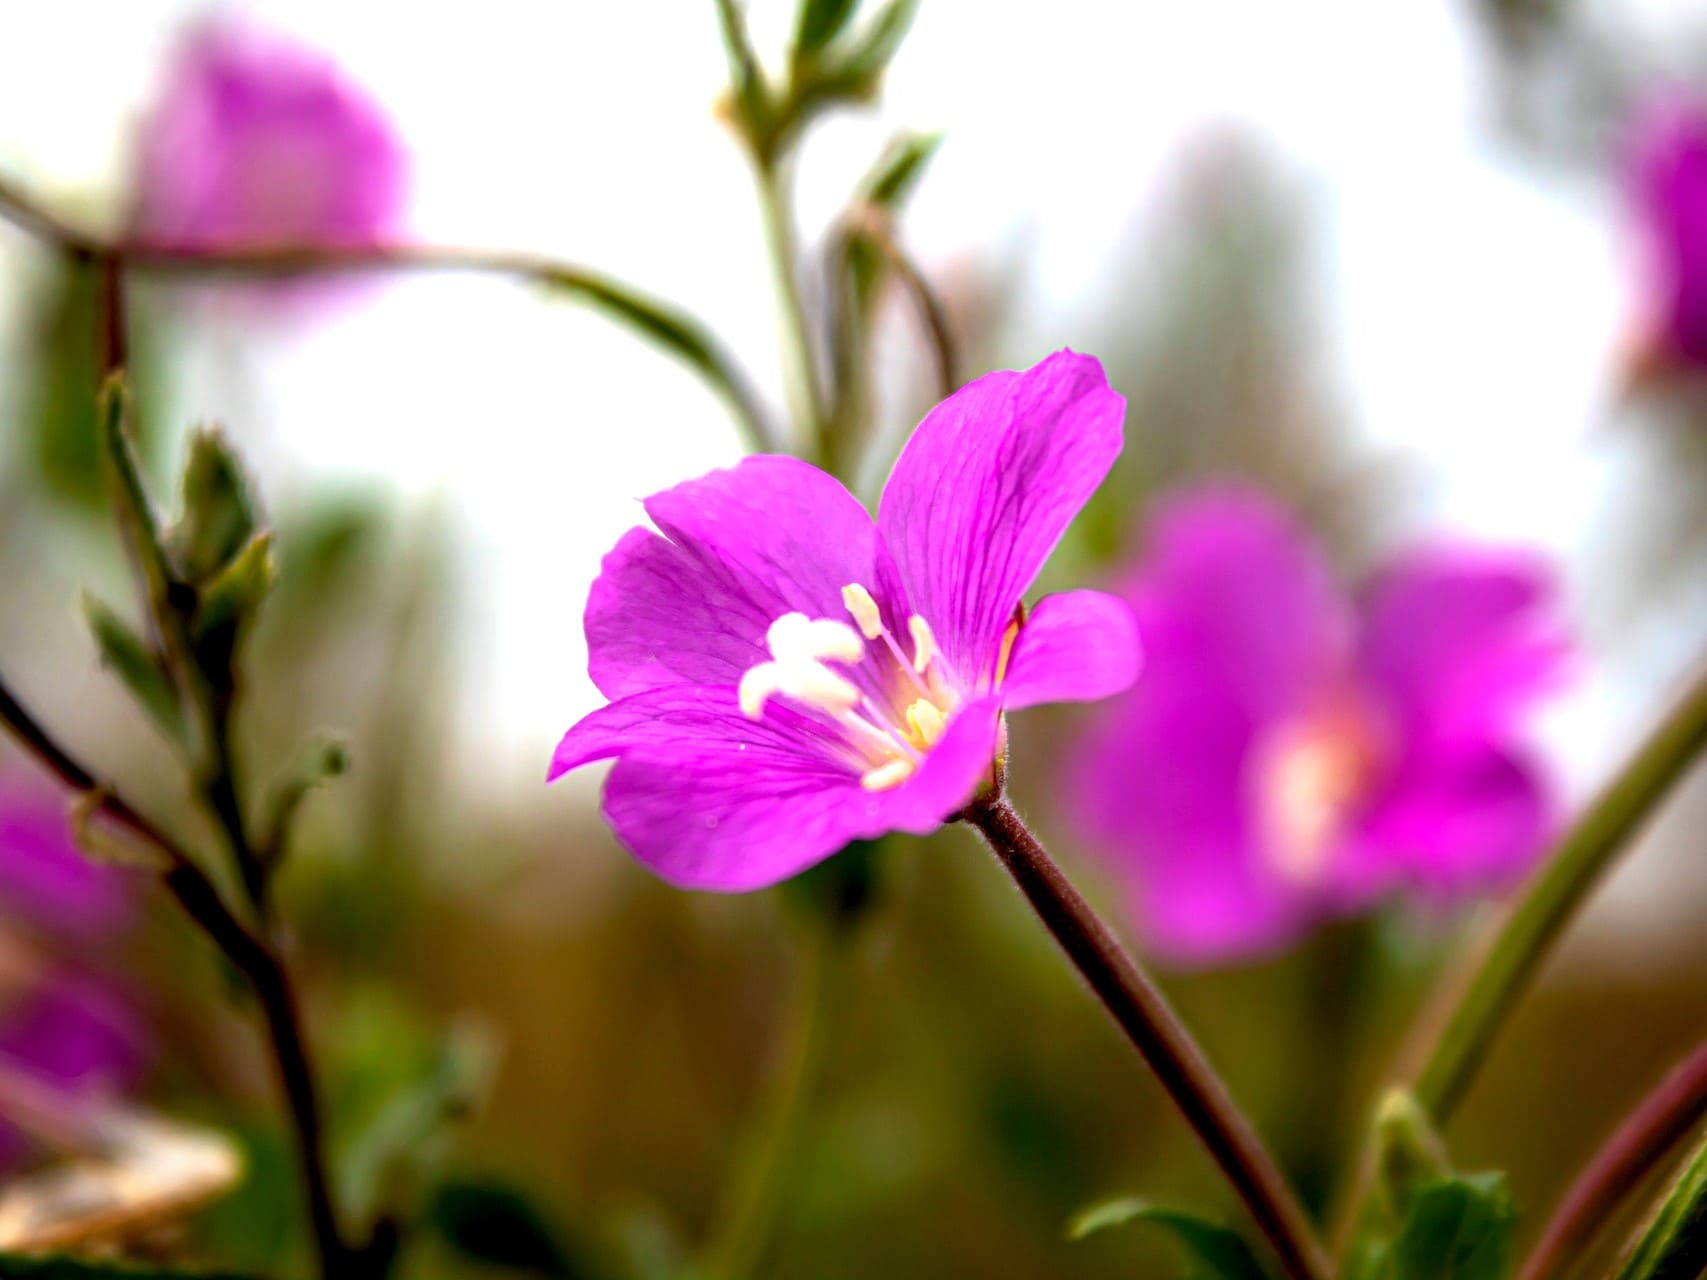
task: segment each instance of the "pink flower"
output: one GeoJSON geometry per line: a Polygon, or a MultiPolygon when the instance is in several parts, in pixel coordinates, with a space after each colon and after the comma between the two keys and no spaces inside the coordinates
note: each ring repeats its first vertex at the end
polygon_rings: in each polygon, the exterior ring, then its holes
{"type": "Polygon", "coordinates": [[[1087,838],[1127,882],[1143,942],[1177,963],[1203,964],[1256,956],[1293,941],[1325,917],[1360,911],[1397,890],[1445,902],[1511,885],[1545,848],[1554,818],[1542,773],[1518,743],[1522,717],[1557,677],[1568,650],[1551,614],[1552,582],[1543,565],[1521,556],[1440,546],[1397,557],[1354,602],[1337,589],[1321,551],[1280,507],[1257,492],[1222,488],[1178,495],[1157,514],[1148,554],[1124,585],[1146,643],[1146,677],[1109,707],[1073,749],[1064,782],[1087,838]]]}
{"type": "Polygon", "coordinates": [[[397,233],[404,205],[406,166],[404,150],[381,111],[321,54],[219,17],[193,27],[179,46],[167,77],[167,87],[142,127],[134,234],[148,242],[213,249],[251,249],[282,245],[362,246],[390,240],[397,233]]]}
{"type": "MultiPolygon", "coordinates": [[[[129,921],[132,906],[124,873],[89,861],[72,843],[65,799],[23,775],[0,772],[0,1076],[32,1082],[65,1100],[127,1087],[134,1082],[146,1060],[148,1037],[122,985],[103,969],[101,950],[129,921]]],[[[26,1149],[23,1135],[0,1121],[0,1168],[13,1161],[26,1149]]]]}
{"type": "Polygon", "coordinates": [[[1644,332],[1640,335],[1639,374],[1707,365],[1707,111],[1699,103],[1677,96],[1653,102],[1637,114],[1628,145],[1626,184],[1641,256],[1644,332]]]}
{"type": "Polygon", "coordinates": [[[556,751],[552,778],[599,759],[616,759],[602,798],[605,817],[636,856],[665,879],[687,887],[739,892],[775,884],[859,840],[896,830],[927,834],[955,814],[989,778],[1003,746],[1003,711],[1054,701],[1097,699],[1126,688],[1137,672],[1138,650],[1130,610],[1100,592],[1072,591],[1046,597],[1026,616],[1021,600],[1070,522],[1105,476],[1120,449],[1124,404],[1093,359],[1063,351],[1024,373],[991,373],[942,402],[920,425],[893,468],[875,520],[835,478],[798,459],[762,455],[654,496],[644,506],[657,529],[634,529],[608,554],[585,611],[591,676],[611,702],[574,725],[556,751]]]}

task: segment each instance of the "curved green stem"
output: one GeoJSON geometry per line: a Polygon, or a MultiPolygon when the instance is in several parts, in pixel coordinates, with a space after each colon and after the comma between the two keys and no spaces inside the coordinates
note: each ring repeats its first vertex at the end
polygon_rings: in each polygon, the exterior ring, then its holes
{"type": "Polygon", "coordinates": [[[1508,1014],[1530,982],[1552,946],[1600,878],[1707,746],[1707,667],[1703,667],[1684,696],[1568,834],[1511,913],[1458,1002],[1418,1076],[1413,1094],[1438,1125],[1443,1125],[1457,1107],[1508,1014]]]}
{"type": "Polygon", "coordinates": [[[1558,1275],[1589,1244],[1620,1203],[1707,1112],[1707,1044],[1702,1044],[1628,1114],[1579,1175],[1565,1196],[1518,1274],[1518,1280],[1547,1280],[1558,1275]]]}
{"type": "Polygon", "coordinates": [[[785,175],[778,161],[755,159],[755,174],[781,309],[785,341],[790,354],[796,419],[817,452],[816,461],[834,471],[834,442],[830,432],[814,334],[806,313],[800,287],[800,262],[785,175]]]}
{"type": "Polygon", "coordinates": [[[1660,1202],[1652,1218],[1641,1231],[1617,1276],[1617,1280],[1696,1280],[1707,1268],[1707,1142],[1700,1144],[1660,1202]]]}
{"type": "Polygon", "coordinates": [[[835,940],[822,922],[814,921],[804,947],[788,1019],[786,1047],[765,1112],[726,1205],[719,1225],[705,1252],[704,1274],[711,1280],[752,1280],[761,1273],[790,1177],[795,1168],[805,1124],[824,1062],[829,1028],[829,990],[835,940]]]}

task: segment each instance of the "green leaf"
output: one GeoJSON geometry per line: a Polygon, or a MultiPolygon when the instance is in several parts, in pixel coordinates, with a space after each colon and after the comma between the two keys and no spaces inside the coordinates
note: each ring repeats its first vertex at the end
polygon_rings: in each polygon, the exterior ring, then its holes
{"type": "Polygon", "coordinates": [[[824,49],[844,30],[858,8],[859,0],[803,0],[799,9],[794,40],[794,56],[801,61],[824,49]]]}
{"type": "Polygon", "coordinates": [[[414,1198],[445,1157],[454,1128],[474,1111],[484,1096],[493,1067],[493,1052],[487,1037],[468,1027],[450,1035],[430,1072],[421,1081],[393,1097],[351,1142],[340,1160],[340,1186],[352,1217],[369,1221],[394,1206],[414,1198]]]}
{"type": "Polygon", "coordinates": [[[272,551],[271,534],[263,533],[254,537],[207,587],[198,600],[193,637],[198,641],[222,631],[234,628],[251,619],[265,600],[276,580],[277,568],[272,551]]]}
{"type": "Polygon", "coordinates": [[[1193,1280],[1268,1280],[1267,1273],[1243,1238],[1230,1230],[1191,1213],[1156,1204],[1140,1198],[1130,1197],[1101,1202],[1083,1210],[1069,1223],[1068,1238],[1076,1241],[1112,1228],[1134,1224],[1152,1224],[1170,1232],[1184,1248],[1189,1260],[1187,1275],[1193,1280]]]}
{"type": "Polygon", "coordinates": [[[904,134],[892,139],[860,187],[861,199],[892,212],[905,202],[921,177],[926,166],[941,145],[944,135],[940,133],[925,134],[904,134]]]}
{"type": "Polygon", "coordinates": [[[737,0],[716,0],[719,23],[730,71],[730,108],[736,125],[757,154],[767,156],[772,142],[774,115],[770,92],[748,33],[744,14],[737,0]]]}
{"type": "Polygon", "coordinates": [[[826,72],[824,78],[838,94],[856,98],[868,98],[874,95],[884,72],[898,50],[917,13],[918,0],[891,0],[891,2],[866,29],[854,48],[845,56],[836,60],[834,67],[826,72]]]}
{"type": "Polygon", "coordinates": [[[556,1226],[524,1191],[505,1181],[464,1179],[442,1184],[427,1211],[427,1219],[459,1253],[472,1260],[491,1266],[551,1277],[579,1277],[591,1274],[573,1263],[573,1255],[556,1226]]]}
{"type": "Polygon", "coordinates": [[[95,640],[103,664],[122,682],[149,717],[170,740],[181,745],[185,740],[186,725],[177,692],[152,646],[106,605],[95,597],[85,594],[81,601],[86,622],[95,640]]]}
{"type": "Polygon", "coordinates": [[[223,571],[254,537],[257,520],[249,486],[236,455],[221,432],[211,427],[193,433],[182,481],[182,516],[169,535],[168,545],[183,579],[195,584],[205,583],[223,571]]]}
{"type": "Polygon", "coordinates": [[[0,1252],[0,1276],[7,1280],[244,1280],[234,1273],[138,1265],[85,1259],[68,1256],[0,1252]]]}
{"type": "Polygon", "coordinates": [[[1420,1188],[1450,1175],[1451,1170],[1444,1144],[1414,1096],[1408,1090],[1394,1089],[1382,1100],[1375,1122],[1378,1150],[1378,1185],[1393,1223],[1401,1223],[1407,1218],[1414,1198],[1420,1188]]]}
{"type": "Polygon", "coordinates": [[[1385,1251],[1376,1273],[1386,1280],[1502,1280],[1510,1260],[1516,1215],[1501,1174],[1483,1174],[1440,1179],[1421,1186],[1414,1192],[1404,1225],[1385,1251]]]}
{"type": "Polygon", "coordinates": [[[1707,1141],[1698,1147],[1670,1187],[1638,1237],[1616,1280],[1696,1280],[1707,1268],[1707,1141]]]}
{"type": "Polygon", "coordinates": [[[160,535],[160,525],[146,488],[131,437],[129,389],[123,375],[112,375],[102,386],[100,402],[101,441],[119,523],[146,587],[149,604],[164,628],[172,612],[171,593],[173,574],[160,535]]]}

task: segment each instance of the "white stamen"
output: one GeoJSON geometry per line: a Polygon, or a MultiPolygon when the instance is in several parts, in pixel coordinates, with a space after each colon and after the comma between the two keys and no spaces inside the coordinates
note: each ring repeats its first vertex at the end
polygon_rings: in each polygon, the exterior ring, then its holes
{"type": "Polygon", "coordinates": [[[867,640],[875,640],[885,632],[879,608],[868,590],[857,582],[842,587],[842,599],[849,613],[854,619],[860,631],[867,640]]]}
{"type": "Polygon", "coordinates": [[[758,664],[744,673],[738,686],[738,698],[742,712],[750,719],[759,719],[765,704],[772,696],[785,696],[800,704],[838,716],[858,705],[862,696],[855,686],[820,662],[811,660],[791,660],[758,664]]]}
{"type": "Polygon", "coordinates": [[[738,685],[738,701],[742,714],[749,719],[756,720],[761,718],[765,703],[782,689],[782,667],[775,662],[757,664],[743,674],[738,685]]]}
{"type": "Polygon", "coordinates": [[[931,627],[922,616],[916,614],[909,617],[908,626],[914,647],[913,670],[919,673],[924,672],[939,652],[931,627]]]}
{"type": "Polygon", "coordinates": [[[936,704],[926,699],[918,699],[910,705],[906,713],[908,727],[920,743],[927,748],[934,747],[940,740],[946,725],[946,716],[936,704]]]}
{"type": "Polygon", "coordinates": [[[915,763],[908,758],[900,757],[873,768],[861,776],[860,782],[863,788],[870,791],[880,791],[890,789],[906,781],[916,769],[915,763]]]}
{"type": "Polygon", "coordinates": [[[864,653],[864,646],[858,634],[845,623],[831,619],[810,619],[801,613],[793,612],[778,617],[767,630],[766,642],[774,658],[785,665],[800,662],[820,662],[832,660],[850,664],[859,662],[864,653]]]}

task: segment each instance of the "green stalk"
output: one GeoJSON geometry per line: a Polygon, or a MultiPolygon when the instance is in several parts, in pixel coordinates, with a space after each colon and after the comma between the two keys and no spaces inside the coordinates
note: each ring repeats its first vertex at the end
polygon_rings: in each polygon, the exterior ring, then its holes
{"type": "Polygon", "coordinates": [[[1654,1215],[1635,1242],[1634,1248],[1617,1274],[1617,1280],[1696,1280],[1707,1268],[1707,1141],[1697,1147],[1684,1169],[1668,1191],[1654,1215]]]}

